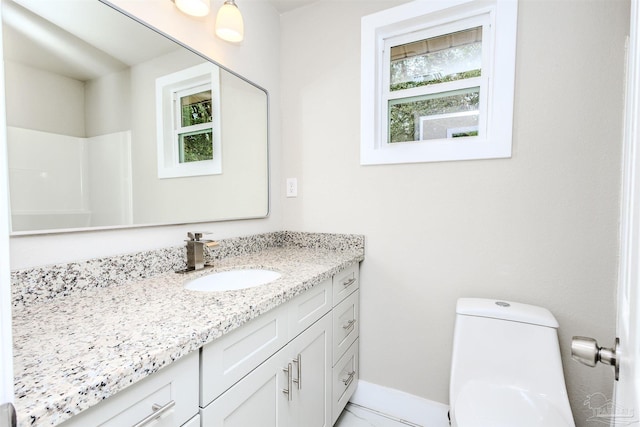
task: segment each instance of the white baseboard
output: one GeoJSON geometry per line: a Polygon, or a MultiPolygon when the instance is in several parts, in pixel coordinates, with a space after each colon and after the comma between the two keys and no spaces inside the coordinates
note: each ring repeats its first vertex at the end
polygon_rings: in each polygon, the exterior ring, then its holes
{"type": "Polygon", "coordinates": [[[396,418],[420,425],[435,426],[449,426],[448,415],[448,405],[422,398],[394,389],[359,380],[358,385],[354,394],[351,398],[350,402],[396,418]]]}

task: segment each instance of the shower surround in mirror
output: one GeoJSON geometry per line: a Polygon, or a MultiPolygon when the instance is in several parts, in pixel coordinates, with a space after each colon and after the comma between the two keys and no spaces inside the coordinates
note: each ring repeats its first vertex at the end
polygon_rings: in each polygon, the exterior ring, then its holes
{"type": "MultiPolygon", "coordinates": [[[[183,223],[264,217],[268,215],[268,96],[266,91],[118,11],[103,2],[78,0],[1,0],[7,112],[12,231],[18,234],[85,229],[183,223]],[[215,158],[220,161],[222,174],[159,178],[159,128],[171,128],[157,111],[163,107],[156,93],[156,82],[164,77],[207,63],[216,70],[213,96],[218,102],[212,123],[215,128],[215,158]]],[[[169,150],[183,150],[178,137],[169,150]]],[[[191,82],[185,80],[184,85],[188,92],[191,82]]]]}
{"type": "Polygon", "coordinates": [[[133,213],[131,165],[131,131],[126,131],[85,138],[14,127],[8,127],[7,132],[9,156],[11,160],[10,177],[11,186],[12,226],[13,231],[110,226],[116,224],[133,224],[133,213]]]}

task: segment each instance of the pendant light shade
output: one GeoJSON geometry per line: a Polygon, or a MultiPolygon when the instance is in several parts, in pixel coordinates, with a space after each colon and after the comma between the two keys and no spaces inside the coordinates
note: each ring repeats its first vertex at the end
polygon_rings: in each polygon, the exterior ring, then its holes
{"type": "Polygon", "coordinates": [[[239,42],[243,40],[244,34],[244,25],[242,16],[234,0],[226,0],[223,5],[218,11],[216,19],[216,35],[224,40],[232,42],[239,42]]]}
{"type": "Polygon", "coordinates": [[[200,17],[205,16],[209,13],[210,9],[210,0],[175,0],[175,5],[183,12],[189,15],[196,16],[200,17]]]}

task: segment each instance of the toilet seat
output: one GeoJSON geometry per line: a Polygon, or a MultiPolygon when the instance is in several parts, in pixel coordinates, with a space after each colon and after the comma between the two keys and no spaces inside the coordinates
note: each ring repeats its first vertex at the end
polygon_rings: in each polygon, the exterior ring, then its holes
{"type": "Polygon", "coordinates": [[[571,417],[570,409],[557,408],[549,399],[542,395],[537,395],[516,387],[475,381],[467,384],[461,388],[453,414],[453,426],[462,427],[555,427],[565,427],[574,426],[573,422],[568,420],[567,416],[571,417]]]}

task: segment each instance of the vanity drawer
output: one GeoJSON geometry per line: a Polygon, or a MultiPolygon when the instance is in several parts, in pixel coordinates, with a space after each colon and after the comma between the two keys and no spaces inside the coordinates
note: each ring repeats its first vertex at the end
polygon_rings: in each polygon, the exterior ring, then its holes
{"type": "Polygon", "coordinates": [[[333,276],[333,306],[337,304],[354,291],[359,288],[359,263],[355,263],[344,270],[338,273],[333,276]]]}
{"type": "Polygon", "coordinates": [[[201,351],[200,366],[201,379],[200,384],[200,406],[205,407],[211,402],[261,363],[275,353],[288,342],[288,328],[287,303],[275,309],[263,314],[239,328],[203,347],[201,351]]]}
{"type": "Polygon", "coordinates": [[[146,423],[144,427],[171,427],[180,426],[191,421],[194,416],[198,414],[198,351],[188,355],[89,409],[63,423],[63,427],[82,427],[87,426],[116,427],[136,425],[155,412],[163,411],[159,418],[153,419],[146,423]]]}
{"type": "Polygon", "coordinates": [[[356,340],[347,350],[343,356],[333,368],[332,401],[332,424],[334,424],[356,389],[359,376],[359,355],[358,340],[356,340]]]}
{"type": "Polygon", "coordinates": [[[334,363],[341,358],[344,353],[353,343],[359,335],[359,290],[349,296],[333,309],[333,359],[334,363]]]}
{"type": "Polygon", "coordinates": [[[330,278],[320,284],[296,297],[289,304],[289,339],[292,339],[306,329],[332,309],[332,279],[330,278]]]}

